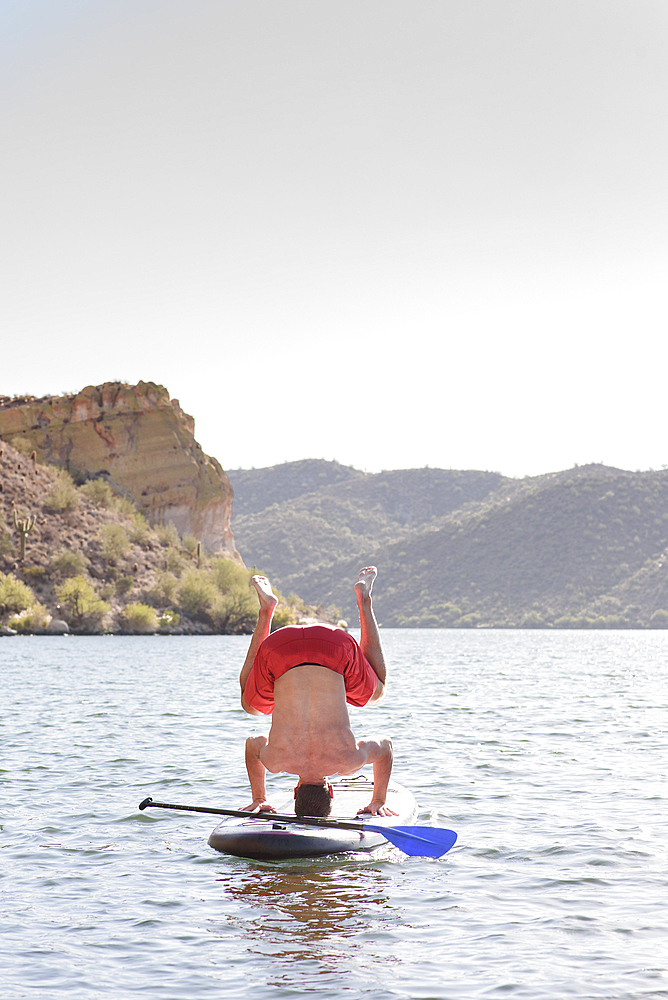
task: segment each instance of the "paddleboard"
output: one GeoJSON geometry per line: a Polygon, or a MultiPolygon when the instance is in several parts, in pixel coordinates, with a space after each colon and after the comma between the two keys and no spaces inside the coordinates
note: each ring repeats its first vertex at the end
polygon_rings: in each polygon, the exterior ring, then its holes
{"type": "MultiPolygon", "coordinates": [[[[344,777],[332,781],[334,793],[332,812],[328,818],[335,821],[360,821],[360,830],[352,830],[294,824],[272,820],[272,814],[266,814],[266,819],[225,818],[211,833],[208,843],[215,850],[234,856],[262,860],[320,856],[350,851],[372,851],[388,840],[379,832],[361,830],[361,824],[366,821],[376,826],[410,825],[417,816],[417,803],[411,792],[396,782],[389,782],[386,804],[398,814],[390,817],[372,816],[368,814],[358,817],[357,811],[370,803],[374,783],[365,776],[359,775],[355,777],[344,777]]],[[[280,815],[294,815],[294,799],[292,793],[282,801],[272,802],[280,815]]]]}

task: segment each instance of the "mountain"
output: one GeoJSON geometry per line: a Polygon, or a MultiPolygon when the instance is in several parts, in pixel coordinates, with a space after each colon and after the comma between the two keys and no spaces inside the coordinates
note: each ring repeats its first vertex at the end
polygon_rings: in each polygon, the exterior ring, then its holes
{"type": "Polygon", "coordinates": [[[303,494],[309,493],[331,485],[364,477],[364,473],[334,461],[316,460],[302,460],[280,464],[267,468],[246,470],[240,469],[227,471],[228,478],[235,483],[234,511],[237,517],[257,513],[274,504],[292,500],[303,494]]]}
{"type": "Polygon", "coordinates": [[[298,495],[296,483],[290,499],[274,499],[290,491],[273,492],[270,470],[246,470],[244,485],[230,472],[236,500],[243,509],[245,489],[253,484],[253,471],[261,474],[266,508],[237,517],[234,506],[232,522],[236,543],[247,564],[254,563],[273,578],[283,591],[297,590],[305,600],[338,607],[345,618],[355,619],[351,584],[360,565],[374,563],[380,568],[375,600],[378,617],[385,626],[612,627],[659,626],[668,615],[668,471],[632,473],[595,464],[537,477],[513,481],[494,473],[427,469],[361,474],[298,495]]]}
{"type": "Polygon", "coordinates": [[[75,394],[44,397],[0,397],[0,438],[28,456],[34,451],[37,461],[64,468],[79,483],[95,478],[105,480],[115,491],[129,497],[151,524],[174,524],[179,534],[196,536],[205,551],[238,560],[230,527],[232,488],[218,461],[204,454],[194,435],[194,419],[182,410],[177,399],[171,399],[166,388],[149,381],[132,386],[116,381],[97,386],[89,386],[75,394]]]}
{"type": "Polygon", "coordinates": [[[314,577],[325,567],[348,557],[359,559],[360,554],[374,551],[378,545],[398,539],[450,512],[482,499],[506,480],[496,473],[423,469],[342,476],[336,463],[305,461],[271,469],[246,471],[243,479],[234,471],[227,472],[235,490],[233,509],[235,540],[247,565],[255,565],[281,582],[283,589],[295,589],[297,579],[314,591],[314,577]],[[307,484],[305,492],[298,493],[300,483],[307,484]],[[329,476],[323,466],[334,465],[329,476]],[[324,485],[313,489],[319,478],[324,485]],[[254,512],[238,514],[238,508],[254,512]],[[245,497],[252,494],[252,507],[245,497]],[[287,478],[294,474],[293,486],[287,478]]]}

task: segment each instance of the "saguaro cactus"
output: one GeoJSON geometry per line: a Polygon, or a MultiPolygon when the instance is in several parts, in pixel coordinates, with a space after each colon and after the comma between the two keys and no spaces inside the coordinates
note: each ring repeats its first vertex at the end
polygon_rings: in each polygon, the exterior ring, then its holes
{"type": "Polygon", "coordinates": [[[19,518],[14,508],[13,515],[14,527],[19,531],[21,540],[21,561],[25,560],[25,548],[27,535],[33,530],[36,520],[36,515],[28,515],[24,518],[19,518]]]}

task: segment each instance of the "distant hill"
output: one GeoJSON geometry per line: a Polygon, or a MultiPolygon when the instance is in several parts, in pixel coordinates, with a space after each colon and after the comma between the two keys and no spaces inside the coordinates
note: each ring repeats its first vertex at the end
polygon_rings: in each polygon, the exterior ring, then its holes
{"type": "MultiPolygon", "coordinates": [[[[660,626],[668,615],[668,471],[634,473],[593,465],[533,478],[511,480],[494,473],[423,469],[359,475],[300,494],[266,508],[263,512],[232,518],[235,542],[247,564],[255,563],[272,577],[284,592],[295,590],[307,601],[338,607],[344,616],[355,621],[351,583],[360,565],[372,562],[380,567],[376,604],[379,619],[387,626],[639,627],[660,626]]],[[[229,477],[242,506],[244,488],[233,471],[229,477]]],[[[272,494],[270,470],[250,470],[264,474],[263,489],[272,494]]]]}
{"type": "Polygon", "coordinates": [[[235,485],[234,511],[236,516],[257,513],[276,503],[281,503],[329,485],[363,477],[364,473],[334,461],[316,460],[303,460],[281,464],[263,469],[235,470],[227,473],[228,477],[235,485]]]}
{"type": "Polygon", "coordinates": [[[235,542],[247,565],[255,565],[277,580],[285,591],[294,589],[296,580],[310,580],[310,590],[317,586],[320,569],[349,557],[355,559],[430,523],[448,513],[483,499],[508,480],[496,473],[423,469],[366,474],[349,470],[355,474],[342,476],[338,464],[305,461],[271,469],[245,471],[243,478],[235,471],[227,472],[235,492],[233,511],[235,542]],[[298,495],[299,482],[307,484],[306,492],[298,495]],[[260,496],[264,496],[268,506],[259,510],[260,496]],[[254,506],[256,513],[238,514],[254,506]],[[312,487],[319,479],[324,483],[318,489],[312,487]],[[294,474],[291,486],[288,478],[294,474]]]}

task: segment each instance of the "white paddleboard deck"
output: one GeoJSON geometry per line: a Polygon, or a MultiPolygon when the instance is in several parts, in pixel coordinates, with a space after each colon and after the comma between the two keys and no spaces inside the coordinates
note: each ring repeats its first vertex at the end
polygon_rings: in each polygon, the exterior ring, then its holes
{"type": "MultiPolygon", "coordinates": [[[[266,819],[225,818],[213,831],[208,842],[211,847],[220,852],[240,857],[264,860],[318,856],[350,851],[372,851],[388,841],[380,832],[342,829],[295,824],[272,820],[272,814],[266,814],[266,819]]],[[[367,822],[380,826],[411,825],[417,816],[417,804],[412,793],[396,782],[390,782],[386,803],[398,815],[387,817],[366,815],[358,817],[357,812],[371,801],[373,782],[361,775],[356,777],[345,777],[332,781],[334,795],[330,820],[367,822]]],[[[294,799],[291,793],[288,799],[273,802],[279,815],[294,815],[294,799]]]]}

